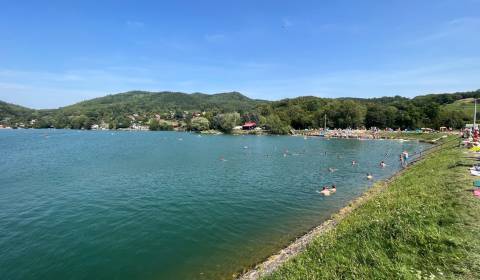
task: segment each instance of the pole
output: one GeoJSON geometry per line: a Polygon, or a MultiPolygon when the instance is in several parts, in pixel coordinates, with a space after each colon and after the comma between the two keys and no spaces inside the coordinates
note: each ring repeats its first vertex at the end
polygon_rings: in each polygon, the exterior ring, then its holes
{"type": "Polygon", "coordinates": [[[326,113],[324,116],[324,131],[326,131],[326,113]]]}
{"type": "Polygon", "coordinates": [[[473,125],[473,129],[476,129],[476,116],[477,112],[476,103],[476,99],[474,99],[474,116],[473,125]]]}

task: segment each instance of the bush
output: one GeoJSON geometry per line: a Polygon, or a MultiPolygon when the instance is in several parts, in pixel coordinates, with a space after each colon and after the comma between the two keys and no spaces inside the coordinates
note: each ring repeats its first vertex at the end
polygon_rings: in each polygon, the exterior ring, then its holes
{"type": "Polygon", "coordinates": [[[240,119],[240,114],[238,113],[225,113],[227,114],[222,114],[216,115],[213,119],[213,127],[217,129],[227,133],[230,133],[237,124],[239,123],[240,119]]]}
{"type": "Polygon", "coordinates": [[[276,115],[270,115],[266,118],[265,123],[266,121],[265,125],[266,129],[270,131],[270,133],[277,134],[286,134],[290,133],[290,126],[288,125],[284,122],[276,115]]]}
{"type": "Polygon", "coordinates": [[[208,130],[210,127],[210,123],[208,119],[203,117],[197,117],[192,119],[190,125],[190,129],[196,131],[201,131],[208,130]]]}
{"type": "Polygon", "coordinates": [[[151,119],[149,122],[149,129],[153,131],[169,131],[173,130],[173,125],[168,123],[164,121],[159,121],[155,119],[151,119]]]}

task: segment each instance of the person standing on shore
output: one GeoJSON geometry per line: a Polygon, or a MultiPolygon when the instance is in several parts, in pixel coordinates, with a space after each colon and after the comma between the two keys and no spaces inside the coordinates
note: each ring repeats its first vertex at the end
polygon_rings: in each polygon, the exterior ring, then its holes
{"type": "Polygon", "coordinates": [[[407,162],[409,155],[407,151],[405,150],[402,154],[403,158],[403,163],[405,168],[407,166],[407,162]]]}

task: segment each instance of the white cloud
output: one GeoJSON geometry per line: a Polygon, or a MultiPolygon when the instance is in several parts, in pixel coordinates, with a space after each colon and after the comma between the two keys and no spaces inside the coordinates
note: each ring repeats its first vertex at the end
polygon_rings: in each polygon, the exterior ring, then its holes
{"type": "Polygon", "coordinates": [[[54,72],[44,71],[21,71],[9,69],[0,69],[0,100],[38,108],[52,108],[71,104],[85,99],[137,89],[155,91],[171,90],[175,91],[212,93],[237,90],[253,98],[276,100],[283,98],[304,95],[313,95],[325,97],[370,97],[399,94],[405,96],[412,96],[427,93],[473,90],[480,88],[480,56],[472,57],[465,57],[461,59],[453,58],[435,61],[420,61],[394,66],[385,66],[373,69],[369,68],[352,69],[341,71],[330,71],[320,68],[309,72],[301,71],[297,72],[294,66],[262,61],[247,61],[240,63],[235,61],[209,62],[195,64],[174,62],[165,62],[156,66],[112,66],[101,69],[78,69],[54,72]]]}
{"type": "Polygon", "coordinates": [[[282,27],[285,29],[287,29],[293,26],[294,24],[292,20],[291,22],[291,20],[287,18],[283,18],[282,21],[282,27]]]}
{"type": "Polygon", "coordinates": [[[0,100],[4,100],[26,106],[31,106],[37,108],[52,108],[67,105],[86,99],[134,89],[158,88],[161,82],[150,74],[146,69],[138,68],[112,67],[105,69],[83,69],[54,72],[44,71],[25,71],[6,69],[0,69],[0,100]]]}
{"type": "Polygon", "coordinates": [[[217,43],[225,40],[226,39],[226,35],[224,34],[217,33],[215,34],[208,34],[204,36],[204,38],[207,42],[212,43],[217,43]]]}
{"type": "Polygon", "coordinates": [[[463,17],[461,18],[453,19],[442,24],[438,29],[420,37],[408,43],[411,44],[417,44],[430,43],[440,41],[448,41],[449,43],[458,44],[462,43],[466,40],[474,40],[478,41],[480,38],[480,18],[474,17],[463,17]]]}
{"type": "Polygon", "coordinates": [[[469,58],[432,63],[428,66],[419,67],[415,65],[408,67],[379,70],[353,70],[333,72],[284,79],[264,80],[250,80],[238,87],[240,91],[252,95],[257,98],[276,99],[306,95],[312,95],[324,97],[359,97],[364,98],[371,97],[399,95],[410,97],[428,93],[436,93],[475,90],[480,88],[480,82],[478,78],[480,74],[480,57],[469,58]]]}
{"type": "Polygon", "coordinates": [[[145,23],[140,21],[137,21],[130,20],[126,21],[126,23],[127,27],[132,28],[141,28],[145,27],[145,23]]]}
{"type": "Polygon", "coordinates": [[[55,87],[41,87],[24,84],[14,84],[0,83],[0,100],[15,104],[37,109],[56,108],[60,106],[69,105],[84,100],[104,95],[107,93],[93,90],[79,90],[55,87]],[[61,103],[58,103],[60,99],[61,103]]]}

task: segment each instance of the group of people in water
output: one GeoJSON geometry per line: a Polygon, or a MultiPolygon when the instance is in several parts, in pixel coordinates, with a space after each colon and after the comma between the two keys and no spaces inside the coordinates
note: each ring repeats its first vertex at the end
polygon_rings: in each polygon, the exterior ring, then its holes
{"type": "Polygon", "coordinates": [[[328,186],[324,186],[322,190],[323,191],[316,191],[319,193],[325,196],[329,196],[331,194],[336,192],[336,186],[334,183],[331,187],[331,188],[328,186]]]}
{"type": "MultiPolygon", "coordinates": [[[[330,189],[328,186],[324,186],[322,190],[323,191],[316,191],[319,193],[325,196],[329,196],[331,193],[335,193],[336,191],[336,186],[334,184],[330,189]]],[[[407,166],[407,162],[409,155],[407,151],[405,149],[400,155],[400,160],[401,166],[405,168],[407,166]]],[[[385,168],[387,165],[383,159],[379,164],[380,169],[381,168],[385,168]]],[[[373,177],[372,173],[367,173],[366,176],[367,180],[371,180],[374,178],[373,177]]],[[[331,173],[336,171],[339,170],[331,167],[330,167],[328,169],[331,173]]],[[[352,166],[356,166],[358,164],[356,160],[352,160],[352,166]]]]}
{"type": "MultiPolygon", "coordinates": [[[[321,191],[316,190],[318,191],[316,192],[325,196],[329,196],[331,194],[336,192],[336,185],[334,184],[330,187],[325,185],[321,191]]],[[[399,158],[401,166],[405,168],[407,165],[407,161],[409,157],[409,153],[405,150],[399,155],[399,158]]],[[[380,160],[379,167],[383,169],[384,168],[388,166],[385,162],[384,160],[380,160]]],[[[300,155],[298,154],[292,154],[287,150],[285,150],[283,154],[284,158],[288,155],[300,155]]],[[[368,180],[372,180],[373,176],[371,172],[366,174],[366,179],[368,180]]],[[[330,167],[328,169],[330,173],[336,172],[338,169],[330,167]]],[[[352,166],[357,166],[358,164],[357,160],[352,160],[351,163],[352,166]]],[[[219,160],[222,161],[227,161],[222,155],[219,160]]],[[[248,149],[248,147],[244,145],[243,149],[248,149]]],[[[385,155],[385,157],[387,157],[389,153],[388,151],[385,155]]],[[[327,154],[326,150],[325,152],[325,156],[327,154]]],[[[337,158],[341,158],[338,156],[337,154],[337,158]]]]}

